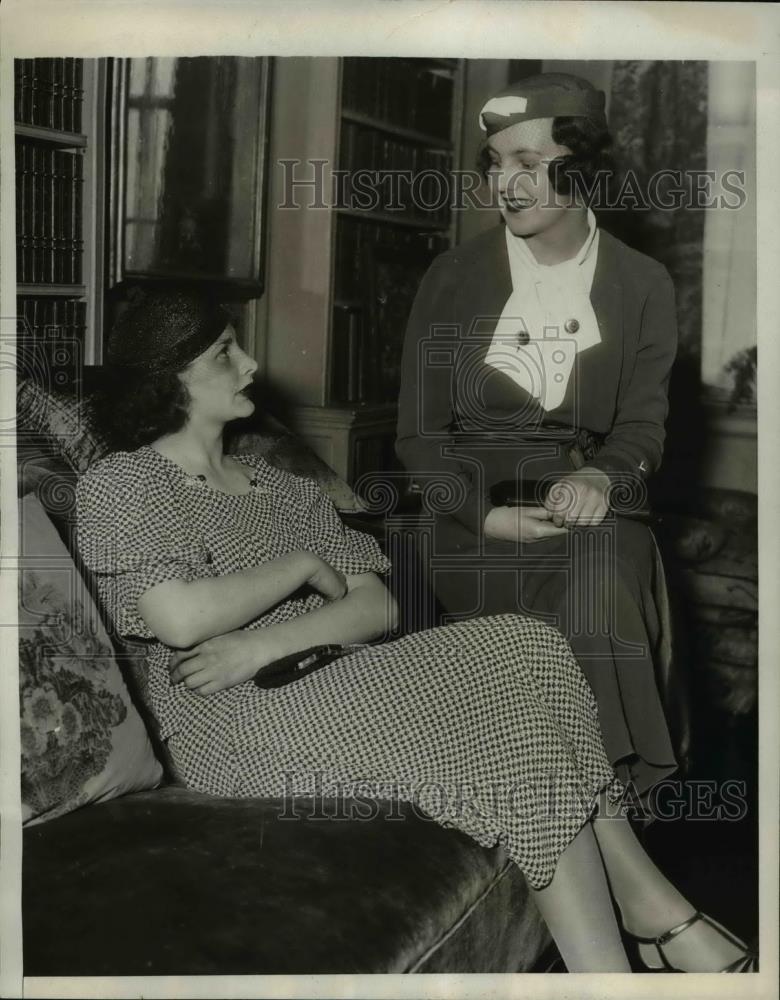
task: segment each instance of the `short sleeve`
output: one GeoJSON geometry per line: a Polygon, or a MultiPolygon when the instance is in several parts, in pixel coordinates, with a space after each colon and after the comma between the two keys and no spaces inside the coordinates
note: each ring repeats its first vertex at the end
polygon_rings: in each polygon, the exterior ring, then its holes
{"type": "Polygon", "coordinates": [[[118,453],[92,467],[78,482],[76,504],[76,536],[79,553],[85,566],[94,576],[101,599],[119,634],[152,639],[156,638],[137,611],[138,599],[149,589],[163,582],[176,579],[188,582],[210,574],[208,554],[203,538],[189,522],[169,481],[162,475],[154,475],[133,463],[133,453],[118,453]]]}
{"type": "Polygon", "coordinates": [[[373,537],[345,526],[331,500],[313,483],[302,481],[306,493],[305,516],[302,521],[302,542],[304,547],[313,552],[342,573],[353,575],[370,572],[385,574],[391,570],[391,564],[373,537]]]}

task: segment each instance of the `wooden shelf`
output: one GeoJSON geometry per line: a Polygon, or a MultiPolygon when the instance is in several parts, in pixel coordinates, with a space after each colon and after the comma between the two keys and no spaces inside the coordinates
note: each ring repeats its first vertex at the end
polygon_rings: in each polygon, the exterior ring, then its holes
{"type": "Polygon", "coordinates": [[[16,292],[17,296],[33,297],[51,297],[82,298],[86,296],[86,286],[82,284],[77,285],[69,284],[18,284],[16,292]]]}
{"type": "Polygon", "coordinates": [[[87,148],[87,138],[84,134],[66,132],[40,126],[15,123],[15,135],[21,137],[47,143],[65,148],[87,148]]]}
{"type": "Polygon", "coordinates": [[[344,120],[380,131],[397,137],[406,139],[426,146],[448,151],[453,149],[453,142],[449,139],[392,124],[383,120],[358,112],[343,108],[340,115],[344,120]]]}
{"type": "Polygon", "coordinates": [[[426,220],[411,218],[407,215],[375,211],[344,208],[336,208],[337,214],[379,223],[397,225],[419,230],[433,232],[446,233],[449,227],[448,223],[444,225],[426,220]]]}

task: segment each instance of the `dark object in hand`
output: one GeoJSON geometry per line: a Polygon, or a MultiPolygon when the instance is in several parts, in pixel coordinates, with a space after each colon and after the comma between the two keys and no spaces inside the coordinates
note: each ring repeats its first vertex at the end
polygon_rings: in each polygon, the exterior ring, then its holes
{"type": "Polygon", "coordinates": [[[345,655],[348,651],[347,647],[335,644],[315,646],[289,655],[276,660],[259,670],[253,678],[256,686],[265,689],[281,687],[304,677],[345,655]]]}
{"type": "MultiPolygon", "coordinates": [[[[489,489],[490,503],[495,506],[522,507],[520,506],[537,507],[544,506],[546,496],[558,478],[522,481],[507,480],[496,483],[489,489]]],[[[641,521],[645,523],[652,523],[660,520],[648,506],[632,506],[628,503],[610,507],[610,514],[641,521]]]]}
{"type": "Polygon", "coordinates": [[[490,501],[493,506],[507,506],[511,507],[524,506],[540,507],[544,505],[545,498],[555,480],[504,480],[493,485],[490,489],[490,501]]]}

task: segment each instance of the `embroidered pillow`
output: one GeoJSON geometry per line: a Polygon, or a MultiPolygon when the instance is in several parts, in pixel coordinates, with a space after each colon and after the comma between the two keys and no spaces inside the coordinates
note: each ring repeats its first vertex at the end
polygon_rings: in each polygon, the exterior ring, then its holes
{"type": "Polygon", "coordinates": [[[163,774],[143,723],[128,694],[106,632],[86,585],[36,496],[29,494],[20,502],[19,611],[19,657],[23,818],[27,823],[48,820],[86,804],[157,786],[163,774]]]}

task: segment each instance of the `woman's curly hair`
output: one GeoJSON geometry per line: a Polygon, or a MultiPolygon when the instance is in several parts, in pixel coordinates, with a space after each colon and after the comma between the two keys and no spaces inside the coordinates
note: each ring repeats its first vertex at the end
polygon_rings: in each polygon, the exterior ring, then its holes
{"type": "Polygon", "coordinates": [[[183,427],[188,415],[190,397],[187,389],[176,372],[153,374],[108,368],[104,371],[102,383],[91,399],[93,413],[109,447],[114,451],[130,451],[152,442],[163,435],[177,431],[183,427]]]}
{"type": "Polygon", "coordinates": [[[92,394],[91,403],[96,421],[112,450],[132,450],[181,429],[187,421],[191,401],[189,393],[179,375],[202,350],[219,335],[219,331],[236,319],[234,310],[220,303],[211,291],[188,285],[162,283],[147,285],[129,282],[114,287],[107,300],[109,335],[107,349],[108,361],[92,394]]]}
{"type": "MultiPolygon", "coordinates": [[[[569,148],[571,153],[556,158],[550,162],[548,170],[552,187],[558,194],[567,195],[577,192],[582,195],[586,203],[590,202],[598,190],[598,182],[603,179],[609,180],[615,172],[615,164],[611,153],[612,137],[607,128],[601,123],[585,116],[560,116],[553,119],[552,138],[555,143],[569,148]]],[[[485,179],[491,166],[489,149],[485,140],[478,153],[478,169],[485,179]]]]}

